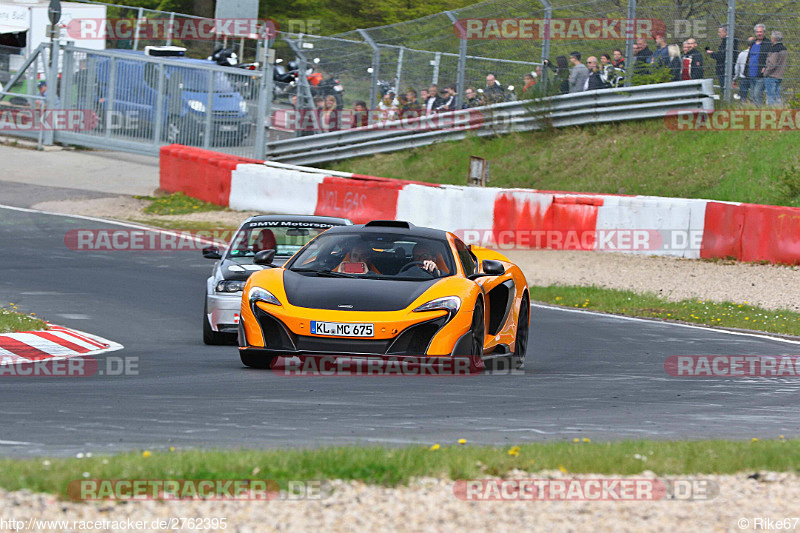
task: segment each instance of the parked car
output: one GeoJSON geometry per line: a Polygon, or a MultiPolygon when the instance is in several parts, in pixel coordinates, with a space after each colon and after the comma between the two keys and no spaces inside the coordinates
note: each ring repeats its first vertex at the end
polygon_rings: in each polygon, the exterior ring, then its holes
{"type": "Polygon", "coordinates": [[[135,117],[135,121],[125,120],[122,127],[153,128],[158,117],[159,84],[164,92],[161,114],[163,121],[161,137],[163,142],[203,146],[210,102],[210,125],[211,145],[238,145],[250,135],[253,123],[246,100],[234,87],[227,72],[222,71],[213,61],[187,58],[180,55],[183,49],[176,47],[146,47],[145,51],[126,51],[132,59],[116,59],[113,74],[111,57],[100,57],[97,61],[97,94],[93,97],[100,102],[100,113],[105,116],[111,104],[115,116],[135,117]],[[147,61],[146,56],[158,57],[159,61],[147,61]],[[164,74],[163,81],[159,79],[162,69],[164,74]],[[113,105],[109,102],[113,93],[113,105]],[[114,86],[112,94],[111,82],[114,86]]]}

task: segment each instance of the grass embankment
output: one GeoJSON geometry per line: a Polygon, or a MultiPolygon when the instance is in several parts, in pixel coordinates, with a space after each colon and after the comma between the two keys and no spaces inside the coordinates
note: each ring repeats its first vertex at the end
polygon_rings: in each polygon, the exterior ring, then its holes
{"type": "Polygon", "coordinates": [[[530,300],[563,306],[631,316],[652,318],[729,328],[738,328],[790,335],[800,336],[800,313],[784,310],[768,310],[747,303],[717,302],[701,299],[693,299],[677,301],[669,301],[653,293],[639,293],[631,291],[598,287],[550,285],[551,286],[530,286],[530,300]]]}
{"type": "Polygon", "coordinates": [[[47,324],[43,321],[33,316],[18,312],[16,304],[10,303],[10,308],[0,307],[0,333],[10,333],[24,331],[29,331],[44,330],[48,329],[47,324]]]}
{"type": "Polygon", "coordinates": [[[185,195],[184,193],[179,192],[160,196],[134,196],[134,198],[151,202],[148,206],[144,208],[143,212],[152,215],[179,215],[199,212],[218,211],[226,210],[226,208],[185,195]]]}
{"type": "Polygon", "coordinates": [[[27,489],[66,495],[67,485],[72,479],[262,479],[276,481],[284,489],[290,480],[359,480],[367,483],[391,486],[406,484],[413,477],[442,477],[455,480],[504,475],[515,469],[531,472],[546,470],[561,470],[565,472],[633,475],[648,470],[660,475],[701,474],[721,474],[761,470],[794,472],[800,464],[800,440],[785,440],[776,434],[767,440],[737,441],[652,441],[646,440],[598,443],[576,437],[574,442],[539,443],[508,447],[463,446],[455,443],[397,448],[371,447],[348,447],[307,450],[196,450],[152,453],[148,451],[118,455],[61,459],[0,459],[0,487],[9,490],[27,489]]]}
{"type": "Polygon", "coordinates": [[[795,132],[741,131],[726,132],[676,131],[667,129],[663,120],[648,121],[567,128],[553,131],[523,133],[487,138],[472,137],[464,141],[442,143],[406,151],[361,158],[330,164],[331,169],[379,176],[453,184],[466,184],[469,155],[479,156],[490,160],[490,186],[530,188],[552,190],[710,199],[776,205],[800,206],[800,155],[795,132]]]}

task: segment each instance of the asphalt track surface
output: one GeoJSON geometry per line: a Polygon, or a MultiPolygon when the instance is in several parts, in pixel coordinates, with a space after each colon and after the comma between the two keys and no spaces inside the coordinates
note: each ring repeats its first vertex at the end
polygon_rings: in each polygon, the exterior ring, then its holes
{"type": "Polygon", "coordinates": [[[122,343],[126,348],[100,357],[138,358],[138,375],[78,377],[0,377],[0,454],[8,456],[54,455],[69,456],[79,452],[108,453],[134,449],[162,449],[168,447],[295,447],[357,443],[410,444],[451,443],[462,437],[472,443],[505,444],[590,437],[594,440],[633,438],[736,438],[796,436],[800,422],[797,412],[798,379],[679,379],[667,375],[662,367],[667,356],[678,354],[782,355],[800,353],[800,345],[759,337],[534,306],[532,313],[531,339],[525,375],[485,375],[470,377],[287,377],[241,366],[235,347],[204,346],[200,340],[204,282],[213,264],[196,252],[93,252],[68,250],[62,238],[68,229],[98,229],[119,227],[99,222],[0,208],[0,246],[3,251],[0,304],[16,303],[21,310],[122,343]]]}

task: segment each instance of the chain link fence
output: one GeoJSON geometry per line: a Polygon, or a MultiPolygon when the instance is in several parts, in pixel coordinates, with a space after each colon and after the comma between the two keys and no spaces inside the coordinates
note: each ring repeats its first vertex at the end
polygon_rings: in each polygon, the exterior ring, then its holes
{"type": "MultiPolygon", "coordinates": [[[[448,109],[530,97],[522,91],[535,82],[534,95],[558,94],[573,66],[567,61],[571,52],[579,52],[583,63],[592,55],[602,64],[604,53],[620,65],[620,84],[635,86],[684,78],[686,57],[693,58],[688,73],[694,78],[714,78],[721,99],[767,105],[762,68],[772,31],[779,32],[788,55],[780,87],[781,105],[793,105],[800,81],[798,0],[740,0],[735,6],[733,0],[621,0],[561,1],[494,0],[397,24],[325,36],[279,32],[268,40],[245,38],[181,40],[172,34],[107,40],[108,51],[84,52],[69,44],[60,54],[56,73],[49,66],[48,46],[11,87],[7,82],[26,60],[15,47],[0,47],[0,80],[8,94],[37,95],[42,78],[59,79],[56,91],[62,108],[89,109],[100,117],[98,128],[75,135],[95,143],[108,139],[150,148],[174,140],[243,155],[263,155],[266,142],[330,131],[315,121],[300,128],[287,117],[294,111],[328,112],[354,109],[359,104],[369,110],[367,124],[400,114],[407,108],[425,109],[422,92],[437,84],[441,101],[449,100],[443,89],[454,87],[455,96],[448,109]],[[168,44],[186,47],[188,58],[206,59],[215,49],[226,46],[238,52],[240,62],[259,63],[256,71],[217,66],[212,63],[186,63],[186,71],[175,77],[163,61],[140,54],[144,46],[168,44]],[[530,21],[541,30],[530,34],[467,33],[474,22],[484,29],[509,21],[530,21]],[[753,54],[753,62],[734,67],[752,35],[756,24],[765,24],[761,54],[753,54]],[[140,123],[136,128],[108,127],[118,112],[134,111],[136,104],[159,112],[146,117],[139,108],[140,123]],[[181,124],[169,123],[169,80],[182,79],[181,124]],[[660,69],[638,57],[658,51],[654,36],[661,35],[675,58],[660,69]],[[227,94],[243,111],[234,118],[247,120],[235,128],[218,94],[227,94]],[[413,89],[416,104],[402,98],[413,89]],[[203,91],[191,90],[198,83],[203,91]],[[486,80],[491,73],[497,82],[486,80]]],[[[134,26],[146,19],[178,22],[211,20],[179,14],[107,3],[108,19],[128,19],[134,26]]],[[[365,125],[353,121],[338,123],[336,129],[365,125]]]]}

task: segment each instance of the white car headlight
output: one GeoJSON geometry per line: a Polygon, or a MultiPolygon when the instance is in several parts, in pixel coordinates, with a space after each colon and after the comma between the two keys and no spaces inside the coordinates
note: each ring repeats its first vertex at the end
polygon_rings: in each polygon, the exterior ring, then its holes
{"type": "Polygon", "coordinates": [[[277,306],[281,306],[281,304],[277,298],[270,292],[266,290],[259,287],[252,287],[248,294],[248,300],[251,305],[258,301],[262,301],[277,306]]]}
{"type": "Polygon", "coordinates": [[[206,108],[205,104],[200,101],[196,100],[188,100],[187,105],[193,110],[200,113],[205,113],[206,109],[206,108]]]}
{"type": "Polygon", "coordinates": [[[222,280],[217,283],[215,290],[216,292],[225,293],[233,293],[242,291],[246,281],[222,280]]]}
{"type": "Polygon", "coordinates": [[[452,317],[459,310],[461,303],[461,299],[453,295],[432,300],[414,309],[414,312],[420,312],[436,310],[447,310],[452,317]]]}

